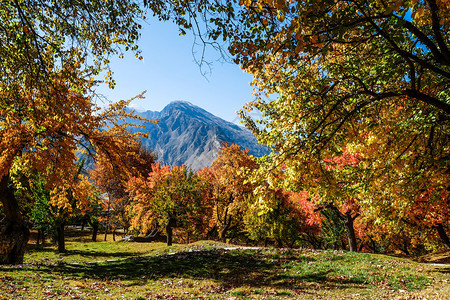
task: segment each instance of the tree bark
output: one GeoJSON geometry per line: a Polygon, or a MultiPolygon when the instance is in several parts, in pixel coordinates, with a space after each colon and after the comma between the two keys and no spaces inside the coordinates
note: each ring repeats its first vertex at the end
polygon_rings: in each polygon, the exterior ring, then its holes
{"type": "Polygon", "coordinates": [[[277,243],[277,247],[279,248],[283,248],[283,244],[281,239],[279,238],[277,238],[275,239],[277,243]]]}
{"type": "Polygon", "coordinates": [[[37,231],[36,245],[39,245],[40,243],[42,232],[39,228],[37,231]]]}
{"type": "Polygon", "coordinates": [[[352,212],[348,211],[344,214],[341,212],[339,210],[334,204],[329,204],[325,206],[332,209],[337,213],[339,217],[343,222],[346,229],[348,240],[349,246],[349,250],[352,252],[357,252],[357,244],[356,235],[354,229],[354,221],[358,215],[358,214],[352,217],[351,213],[352,212]]]}
{"type": "Polygon", "coordinates": [[[345,216],[344,221],[344,225],[346,229],[348,238],[349,246],[349,250],[352,252],[357,252],[357,242],[353,224],[354,222],[354,218],[352,217],[350,212],[348,212],[343,216],[345,216]]]}
{"type": "Polygon", "coordinates": [[[60,253],[64,253],[66,252],[65,245],[64,226],[64,222],[62,222],[58,224],[57,229],[57,236],[58,252],[60,253]]]}
{"type": "Polygon", "coordinates": [[[441,222],[440,224],[437,225],[436,228],[440,238],[444,245],[447,249],[450,249],[450,240],[446,232],[444,227],[441,222]]]}
{"type": "Polygon", "coordinates": [[[220,241],[224,243],[226,243],[226,234],[229,228],[229,224],[227,224],[229,223],[225,224],[220,232],[219,237],[220,241]]]}
{"type": "Polygon", "coordinates": [[[232,216],[227,214],[228,208],[227,208],[225,212],[225,215],[223,223],[223,227],[219,234],[219,237],[220,241],[226,243],[226,233],[230,230],[232,221],[232,216]]]}
{"type": "Polygon", "coordinates": [[[377,253],[377,250],[375,242],[371,237],[369,237],[371,245],[372,253],[375,253],[373,254],[377,253]]]}
{"type": "Polygon", "coordinates": [[[30,233],[24,222],[20,212],[18,203],[10,186],[8,186],[9,174],[2,177],[0,181],[0,201],[1,201],[4,214],[4,218],[0,222],[0,264],[18,264],[23,263],[23,258],[30,233]]]}
{"type": "Polygon", "coordinates": [[[93,231],[92,234],[92,241],[96,242],[99,225],[99,222],[97,221],[93,221],[92,224],[93,231]]]}
{"type": "Polygon", "coordinates": [[[167,244],[167,246],[171,246],[172,245],[173,235],[173,227],[177,226],[176,225],[176,221],[175,218],[173,218],[170,214],[166,226],[167,244]]]}

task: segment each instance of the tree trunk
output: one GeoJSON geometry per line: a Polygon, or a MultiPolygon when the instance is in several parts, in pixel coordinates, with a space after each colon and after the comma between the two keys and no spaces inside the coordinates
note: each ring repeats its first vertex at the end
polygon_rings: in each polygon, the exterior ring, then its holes
{"type": "Polygon", "coordinates": [[[290,248],[294,248],[295,243],[297,240],[297,239],[295,236],[293,239],[288,242],[286,243],[288,243],[288,247],[290,248]]]}
{"type": "Polygon", "coordinates": [[[371,237],[369,237],[371,245],[372,253],[375,253],[373,254],[377,253],[377,250],[375,242],[371,237]]]}
{"type": "Polygon", "coordinates": [[[357,242],[355,233],[354,228],[354,221],[358,215],[355,215],[353,218],[350,211],[348,211],[344,214],[341,212],[339,210],[336,206],[332,204],[328,204],[327,206],[335,211],[339,217],[343,222],[346,229],[347,235],[348,236],[349,250],[352,252],[357,252],[357,242]]]}
{"type": "Polygon", "coordinates": [[[66,252],[65,245],[64,228],[64,222],[61,222],[57,227],[57,237],[58,251],[59,253],[63,253],[66,252]]]}
{"type": "Polygon", "coordinates": [[[351,252],[357,252],[357,242],[353,224],[354,220],[354,218],[352,217],[350,212],[348,212],[343,216],[345,216],[344,223],[344,225],[346,229],[348,238],[349,246],[351,252]]]}
{"type": "Polygon", "coordinates": [[[450,240],[447,234],[446,234],[444,226],[443,227],[442,223],[441,223],[437,225],[436,228],[440,238],[444,245],[447,249],[450,249],[450,240]]]}
{"type": "Polygon", "coordinates": [[[108,199],[107,214],[105,224],[105,230],[104,241],[108,240],[107,239],[107,236],[109,224],[109,220],[110,204],[111,200],[110,199],[109,192],[108,195],[108,199]]]}
{"type": "Polygon", "coordinates": [[[226,234],[229,228],[229,224],[228,223],[226,224],[225,225],[220,232],[219,237],[220,241],[224,243],[226,243],[226,234]]]}
{"type": "Polygon", "coordinates": [[[87,218],[83,217],[81,225],[81,231],[83,231],[86,225],[86,219],[87,218]]]}
{"type": "Polygon", "coordinates": [[[281,239],[279,238],[277,238],[275,239],[277,243],[277,247],[279,248],[283,248],[283,244],[281,239]]]}
{"type": "Polygon", "coordinates": [[[39,228],[37,231],[36,245],[39,245],[40,243],[42,232],[39,228]]]}
{"type": "Polygon", "coordinates": [[[92,241],[96,242],[99,225],[99,222],[97,221],[93,221],[92,224],[93,231],[92,234],[92,241]]]}
{"type": "Polygon", "coordinates": [[[22,215],[20,213],[19,206],[12,190],[8,185],[9,176],[7,173],[0,181],[0,200],[2,204],[3,210],[5,216],[0,222],[0,264],[18,264],[22,263],[26,247],[30,233],[23,221],[22,215]]]}
{"type": "Polygon", "coordinates": [[[177,226],[176,225],[176,219],[169,215],[168,221],[166,225],[167,244],[167,246],[171,246],[172,245],[173,231],[173,227],[177,226]]]}
{"type": "Polygon", "coordinates": [[[228,209],[229,208],[227,208],[224,219],[223,226],[222,230],[220,231],[219,238],[222,242],[226,243],[226,233],[230,230],[232,221],[232,216],[227,214],[228,209]]]}

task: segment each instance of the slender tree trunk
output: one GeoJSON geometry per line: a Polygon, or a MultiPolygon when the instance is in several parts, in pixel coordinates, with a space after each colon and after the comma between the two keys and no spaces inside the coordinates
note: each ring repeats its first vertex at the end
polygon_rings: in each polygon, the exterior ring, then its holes
{"type": "Polygon", "coordinates": [[[220,232],[219,237],[220,241],[224,243],[226,242],[226,234],[228,231],[229,227],[229,223],[228,223],[226,224],[225,224],[220,232]]]}
{"type": "Polygon", "coordinates": [[[0,222],[0,264],[18,264],[22,263],[29,236],[29,230],[25,225],[19,209],[19,206],[12,190],[8,185],[9,173],[0,179],[0,201],[2,204],[4,214],[4,218],[0,222]]]}
{"type": "Polygon", "coordinates": [[[364,244],[362,240],[361,240],[360,244],[358,248],[358,252],[361,252],[363,250],[364,246],[364,244]]]}
{"type": "Polygon", "coordinates": [[[42,232],[39,228],[37,231],[36,245],[39,245],[40,243],[42,232]]]}
{"type": "Polygon", "coordinates": [[[166,225],[167,244],[167,246],[171,246],[172,245],[173,235],[173,226],[174,228],[176,224],[176,220],[171,216],[169,216],[168,221],[166,225]]]}
{"type": "Polygon", "coordinates": [[[369,237],[371,245],[372,253],[377,253],[377,250],[375,242],[371,237],[369,237]]]}
{"type": "Polygon", "coordinates": [[[410,253],[408,249],[408,243],[406,241],[401,245],[399,247],[401,251],[403,251],[406,255],[410,255],[410,253]]]}
{"type": "Polygon", "coordinates": [[[357,244],[356,235],[354,229],[354,221],[358,215],[357,215],[353,217],[351,216],[351,212],[349,211],[344,214],[340,212],[338,208],[334,205],[332,204],[328,204],[327,206],[335,211],[339,217],[343,222],[346,229],[348,240],[349,246],[349,250],[352,252],[357,252],[357,244]]]}
{"type": "Polygon", "coordinates": [[[228,208],[226,209],[223,225],[222,231],[221,229],[219,236],[220,241],[224,242],[225,244],[226,240],[226,235],[229,230],[230,230],[232,222],[232,216],[227,214],[228,208]]]}
{"type": "Polygon", "coordinates": [[[108,198],[107,215],[105,225],[105,230],[104,241],[108,240],[107,239],[107,235],[109,224],[109,220],[110,204],[110,200],[111,202],[110,197],[108,193],[108,198]]]}
{"type": "Polygon", "coordinates": [[[45,231],[41,231],[41,244],[44,245],[45,244],[45,240],[46,236],[44,232],[45,231]]]}
{"type": "Polygon", "coordinates": [[[99,222],[97,221],[93,221],[92,224],[93,231],[92,234],[92,241],[96,242],[97,238],[98,230],[99,226],[99,222]]]}
{"type": "Polygon", "coordinates": [[[351,252],[357,252],[357,242],[353,224],[354,222],[354,218],[352,217],[350,212],[348,212],[343,216],[345,216],[344,223],[344,225],[346,229],[348,238],[349,246],[351,252]]]}
{"type": "Polygon", "coordinates": [[[57,227],[57,237],[58,251],[59,253],[63,253],[66,252],[65,245],[64,226],[64,222],[61,222],[57,227]]]}
{"type": "Polygon", "coordinates": [[[450,240],[446,232],[444,227],[441,222],[440,224],[437,225],[436,228],[440,238],[444,245],[447,249],[450,249],[450,240]]]}
{"type": "Polygon", "coordinates": [[[295,244],[296,240],[297,239],[293,239],[289,244],[288,246],[289,248],[293,248],[295,244]]]}
{"type": "Polygon", "coordinates": [[[83,217],[81,225],[81,231],[83,231],[85,227],[86,223],[86,219],[83,217]]]}

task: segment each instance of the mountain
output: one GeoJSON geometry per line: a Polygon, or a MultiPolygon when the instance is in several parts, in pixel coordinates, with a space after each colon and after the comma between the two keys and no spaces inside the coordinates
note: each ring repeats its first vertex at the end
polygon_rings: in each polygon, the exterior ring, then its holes
{"type": "Polygon", "coordinates": [[[148,138],[142,140],[143,145],[151,149],[158,155],[158,159],[161,163],[171,165],[180,165],[184,164],[193,169],[200,169],[206,166],[211,166],[212,162],[217,158],[219,151],[223,142],[239,144],[241,147],[249,149],[250,154],[257,156],[261,156],[268,153],[268,149],[258,143],[253,135],[249,130],[215,116],[203,109],[188,102],[182,101],[173,101],[160,112],[148,111],[136,114],[150,120],[159,120],[157,124],[149,123],[143,124],[146,129],[139,129],[148,133],[148,138]]]}

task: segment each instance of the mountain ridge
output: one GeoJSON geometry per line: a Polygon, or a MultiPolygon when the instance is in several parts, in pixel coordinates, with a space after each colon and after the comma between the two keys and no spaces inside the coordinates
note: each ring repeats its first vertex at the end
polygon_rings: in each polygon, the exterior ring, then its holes
{"type": "Polygon", "coordinates": [[[158,120],[158,124],[138,122],[132,122],[144,125],[145,128],[139,130],[135,128],[133,131],[148,132],[148,138],[142,138],[142,144],[152,150],[158,155],[158,159],[161,163],[171,165],[180,165],[184,164],[193,169],[200,169],[211,165],[218,156],[222,143],[235,143],[244,148],[248,148],[250,154],[257,156],[261,156],[269,152],[265,146],[259,144],[251,132],[247,129],[222,119],[214,115],[200,107],[192,104],[190,102],[177,100],[170,103],[159,112],[153,111],[136,112],[136,114],[149,120],[158,120]]]}

